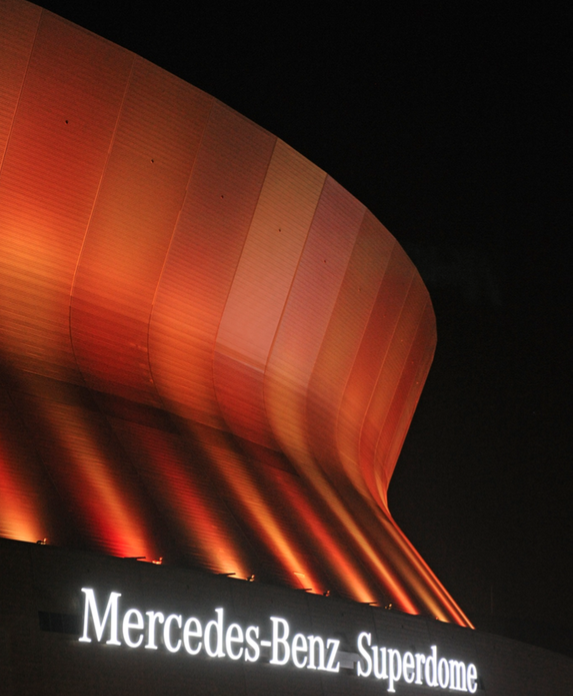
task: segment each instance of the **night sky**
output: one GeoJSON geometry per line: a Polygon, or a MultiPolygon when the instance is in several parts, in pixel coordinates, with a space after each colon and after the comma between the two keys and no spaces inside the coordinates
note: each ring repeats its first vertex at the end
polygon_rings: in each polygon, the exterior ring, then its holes
{"type": "Polygon", "coordinates": [[[285,8],[262,15],[258,5],[164,2],[146,10],[142,3],[83,6],[75,2],[45,2],[41,5],[141,55],[214,96],[274,133],[331,175],[361,201],[388,227],[416,264],[433,298],[438,328],[438,351],[390,487],[390,509],[403,530],[475,625],[573,654],[573,539],[572,332],[571,227],[571,63],[569,17],[525,3],[513,11],[483,6],[471,12],[464,3],[418,3],[415,10],[393,2],[376,16],[348,8],[335,13],[330,3],[304,14],[285,8]]]}

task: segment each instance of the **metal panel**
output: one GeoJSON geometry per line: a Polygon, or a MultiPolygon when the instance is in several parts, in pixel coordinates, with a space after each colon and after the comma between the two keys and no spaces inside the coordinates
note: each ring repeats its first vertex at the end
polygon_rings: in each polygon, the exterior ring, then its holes
{"type": "Polygon", "coordinates": [[[0,72],[2,83],[2,89],[0,93],[0,169],[12,127],[15,113],[36,34],[41,12],[39,7],[27,4],[23,7],[21,3],[4,0],[0,5],[0,27],[4,27],[0,49],[0,72]]]}
{"type": "MultiPolygon", "coordinates": [[[[363,221],[348,267],[310,382],[308,400],[309,438],[314,456],[326,472],[346,486],[348,477],[354,486],[366,494],[366,489],[358,467],[358,461],[345,460],[343,465],[338,453],[337,438],[339,414],[346,386],[369,321],[395,242],[393,238],[368,211],[363,221]]],[[[353,410],[353,417],[360,417],[359,412],[353,410]]]]}
{"type": "Polygon", "coordinates": [[[203,423],[217,425],[222,423],[213,384],[213,356],[217,332],[247,233],[249,229],[276,139],[220,103],[216,102],[203,138],[187,193],[156,296],[150,328],[150,358],[155,382],[165,402],[182,415],[189,416],[203,423]]]}
{"type": "Polygon", "coordinates": [[[0,178],[0,217],[2,228],[0,239],[1,278],[0,317],[4,328],[3,347],[10,361],[21,369],[75,381],[79,380],[70,341],[69,326],[70,291],[78,258],[99,185],[132,59],[128,52],[86,32],[80,30],[44,12],[30,60],[0,178]]]}
{"type": "Polygon", "coordinates": [[[319,199],[326,175],[279,140],[271,161],[227,300],[218,333],[214,361],[214,380],[220,406],[227,423],[236,434],[259,443],[272,446],[273,441],[266,418],[263,391],[263,377],[272,344],[299,262],[319,199]]]}
{"type": "Polygon", "coordinates": [[[71,318],[74,349],[86,383],[100,390],[112,392],[137,401],[160,402],[153,388],[148,359],[148,326],[155,292],[186,192],[187,184],[213,99],[138,58],[134,64],[118,121],[115,136],[82,251],[74,283],[71,318]]]}
{"type": "Polygon", "coordinates": [[[347,471],[353,471],[361,460],[360,453],[360,440],[364,421],[376,382],[372,377],[378,375],[390,347],[405,299],[415,271],[402,249],[396,244],[392,250],[390,259],[383,278],[378,295],[346,386],[339,414],[337,439],[339,452],[343,465],[347,471]]]}
{"type": "MultiPolygon", "coordinates": [[[[269,415],[275,436],[285,451],[297,461],[297,452],[307,454],[306,413],[306,391],[340,288],[364,214],[364,207],[329,177],[326,182],[275,339],[265,378],[265,395],[269,415]]],[[[305,466],[299,460],[298,467],[305,466]]]]}

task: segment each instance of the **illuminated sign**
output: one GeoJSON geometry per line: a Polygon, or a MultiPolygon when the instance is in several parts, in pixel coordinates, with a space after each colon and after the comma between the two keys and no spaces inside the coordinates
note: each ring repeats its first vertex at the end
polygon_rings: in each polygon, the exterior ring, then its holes
{"type": "Polygon", "coordinates": [[[228,623],[224,608],[214,608],[213,617],[203,622],[198,617],[152,610],[145,611],[132,607],[120,611],[120,592],[111,592],[103,613],[98,607],[94,589],[82,588],[84,595],[83,629],[79,642],[91,643],[93,638],[108,645],[151,650],[165,649],[171,653],[184,652],[191,656],[203,655],[209,658],[225,658],[253,663],[264,660],[273,665],[337,673],[342,669],[352,669],[358,677],[371,678],[387,682],[387,692],[394,693],[399,682],[461,692],[475,693],[477,689],[477,670],[474,664],[439,656],[437,646],[431,646],[427,654],[409,652],[374,644],[371,633],[362,631],[356,638],[357,654],[340,651],[340,642],[337,638],[293,633],[287,619],[271,615],[266,631],[257,625],[244,625],[234,622],[228,623]]]}

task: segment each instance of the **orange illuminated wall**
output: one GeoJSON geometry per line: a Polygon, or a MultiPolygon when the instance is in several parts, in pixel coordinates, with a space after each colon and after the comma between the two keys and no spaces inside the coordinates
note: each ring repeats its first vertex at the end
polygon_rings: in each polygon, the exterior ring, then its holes
{"type": "Polygon", "coordinates": [[[328,591],[363,602],[375,602],[465,625],[469,622],[395,524],[387,507],[387,487],[435,351],[435,319],[429,296],[414,266],[389,232],[346,190],[289,146],[213,98],[133,54],[24,1],[2,0],[0,7],[0,477],[0,536],[94,549],[113,554],[198,566],[215,573],[233,573],[321,593],[328,591]]]}

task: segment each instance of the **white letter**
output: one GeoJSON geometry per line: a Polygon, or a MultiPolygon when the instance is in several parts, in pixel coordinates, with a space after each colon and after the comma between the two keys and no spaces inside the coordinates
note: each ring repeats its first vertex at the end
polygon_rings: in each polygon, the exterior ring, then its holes
{"type": "Polygon", "coordinates": [[[438,686],[437,677],[437,646],[431,646],[432,655],[426,658],[425,665],[425,680],[427,685],[433,687],[438,686]]]}
{"type": "Polygon", "coordinates": [[[325,670],[324,662],[325,654],[325,648],[324,643],[321,637],[309,635],[308,637],[309,645],[309,658],[308,669],[314,669],[325,670]],[[318,645],[319,649],[319,664],[315,666],[315,645],[318,645]]]}
{"type": "Polygon", "coordinates": [[[129,609],[125,615],[122,624],[122,632],[125,643],[131,648],[137,648],[143,643],[143,632],[135,642],[131,640],[129,632],[131,629],[142,630],[144,627],[144,622],[142,614],[136,609],[129,609]],[[130,622],[131,615],[136,615],[136,623],[130,622]]]}
{"type": "Polygon", "coordinates": [[[157,619],[162,625],[164,622],[164,616],[162,612],[147,611],[146,614],[149,618],[149,627],[148,642],[145,648],[148,649],[157,649],[157,645],[155,643],[155,623],[157,619]]]}
{"type": "Polygon", "coordinates": [[[118,627],[118,599],[122,594],[115,592],[111,592],[103,619],[104,620],[100,621],[93,589],[83,588],[80,590],[86,595],[84,614],[84,631],[82,636],[79,640],[82,642],[91,642],[91,639],[87,636],[89,615],[91,613],[96,634],[97,640],[101,641],[103,633],[108,617],[111,612],[111,621],[110,638],[106,643],[112,645],[121,645],[117,637],[118,627]]]}
{"type": "Polygon", "coordinates": [[[234,623],[227,628],[225,643],[227,653],[231,659],[235,660],[240,659],[243,653],[243,647],[241,647],[238,653],[233,653],[233,643],[243,643],[244,638],[242,629],[238,624],[234,623]]]}
{"type": "Polygon", "coordinates": [[[339,661],[336,662],[336,666],[334,666],[334,661],[337,655],[338,649],[340,644],[340,640],[329,638],[327,641],[327,651],[332,645],[332,650],[329,654],[326,670],[337,673],[339,672],[340,665],[339,661]]]}
{"type": "Polygon", "coordinates": [[[387,668],[387,651],[386,647],[380,648],[376,645],[371,647],[373,655],[373,666],[374,676],[378,679],[388,679],[387,668]],[[380,654],[380,665],[379,667],[378,658],[380,654]]]}
{"type": "Polygon", "coordinates": [[[249,647],[253,649],[252,655],[247,648],[245,651],[245,661],[254,662],[258,661],[260,654],[260,649],[259,645],[251,636],[253,633],[256,639],[260,638],[259,637],[259,626],[249,626],[246,631],[246,641],[249,647]]]}
{"type": "Polygon", "coordinates": [[[207,654],[212,657],[224,657],[225,655],[223,648],[223,609],[218,607],[215,611],[218,617],[217,620],[212,620],[206,625],[204,635],[204,643],[207,654]],[[212,649],[211,642],[211,629],[214,627],[217,635],[217,646],[215,650],[212,649]]]}
{"type": "Polygon", "coordinates": [[[289,626],[286,620],[278,617],[270,617],[273,624],[272,637],[272,658],[270,661],[271,664],[283,665],[288,662],[290,655],[290,649],[287,640],[289,633],[289,626]],[[284,651],[284,655],[283,659],[278,659],[278,643],[282,644],[284,651]],[[279,637],[278,632],[278,626],[279,622],[283,628],[283,633],[282,637],[279,637]]]}
{"type": "Polygon", "coordinates": [[[366,632],[361,632],[358,637],[357,645],[359,653],[360,653],[366,665],[365,669],[362,666],[362,662],[357,662],[357,675],[359,676],[368,677],[372,671],[372,660],[363,644],[363,639],[366,638],[368,646],[370,646],[371,640],[371,634],[366,632]]]}
{"type": "Polygon", "coordinates": [[[292,643],[292,658],[293,662],[297,668],[305,668],[308,659],[306,655],[302,661],[299,661],[298,654],[299,652],[308,653],[308,647],[306,638],[302,633],[297,633],[294,637],[292,643]]]}
{"type": "Polygon", "coordinates": [[[183,634],[183,639],[185,650],[191,655],[196,655],[202,650],[202,641],[198,642],[196,647],[193,647],[190,641],[190,638],[202,638],[202,627],[200,621],[194,617],[190,617],[185,623],[183,634]],[[191,624],[194,624],[194,630],[191,629],[191,624]]]}
{"type": "Polygon", "coordinates": [[[398,650],[392,649],[388,649],[389,665],[389,681],[388,692],[395,692],[394,685],[394,681],[400,680],[402,673],[402,663],[400,653],[398,650]],[[395,663],[394,658],[398,658],[395,663]]]}
{"type": "Polygon", "coordinates": [[[444,689],[448,688],[449,680],[449,674],[448,661],[444,658],[440,658],[438,666],[438,679],[440,687],[444,689]]]}
{"type": "Polygon", "coordinates": [[[477,671],[476,667],[473,663],[469,663],[467,670],[467,683],[468,689],[470,693],[476,693],[478,685],[477,684],[477,671]]]}
{"type": "Polygon", "coordinates": [[[171,642],[170,631],[170,626],[172,621],[175,620],[179,628],[181,629],[182,623],[182,616],[173,614],[169,615],[165,621],[164,630],[164,641],[165,645],[170,652],[174,653],[179,651],[182,643],[180,638],[174,647],[171,642]]]}
{"type": "Polygon", "coordinates": [[[450,690],[467,691],[466,684],[466,668],[464,662],[453,660],[449,660],[450,670],[450,690]]]}
{"type": "Polygon", "coordinates": [[[418,653],[417,652],[415,656],[416,662],[416,679],[415,683],[420,685],[423,684],[422,677],[422,666],[425,662],[425,655],[418,653]]]}
{"type": "Polygon", "coordinates": [[[414,655],[410,652],[405,652],[404,654],[402,663],[404,680],[409,684],[414,681],[414,655]]]}

